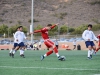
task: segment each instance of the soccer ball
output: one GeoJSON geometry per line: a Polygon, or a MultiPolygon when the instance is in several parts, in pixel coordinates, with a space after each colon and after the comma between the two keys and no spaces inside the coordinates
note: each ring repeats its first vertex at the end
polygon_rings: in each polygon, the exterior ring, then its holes
{"type": "Polygon", "coordinates": [[[66,59],[66,57],[64,56],[59,57],[61,58],[61,61],[65,61],[66,59]]]}

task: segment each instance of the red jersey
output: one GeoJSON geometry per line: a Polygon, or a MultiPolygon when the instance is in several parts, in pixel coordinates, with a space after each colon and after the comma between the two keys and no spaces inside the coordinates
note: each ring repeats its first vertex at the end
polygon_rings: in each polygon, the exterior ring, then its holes
{"type": "MultiPolygon", "coordinates": [[[[40,29],[42,30],[37,30],[33,32],[36,33],[41,32],[42,37],[44,40],[49,39],[48,32],[48,28],[47,30],[45,26],[44,28],[40,29]]],[[[57,25],[53,25],[52,27],[51,25],[51,29],[52,29],[57,25]]]]}
{"type": "Polygon", "coordinates": [[[100,33],[97,37],[100,41],[100,33]]]}

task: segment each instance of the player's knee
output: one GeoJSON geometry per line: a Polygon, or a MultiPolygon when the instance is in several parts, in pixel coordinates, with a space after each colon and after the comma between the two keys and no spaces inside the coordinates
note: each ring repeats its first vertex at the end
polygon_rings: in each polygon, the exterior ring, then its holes
{"type": "Polygon", "coordinates": [[[52,48],[48,48],[51,50],[53,50],[53,47],[50,47],[52,48]]]}
{"type": "Polygon", "coordinates": [[[26,48],[22,47],[22,51],[23,50],[26,48]]]}
{"type": "Polygon", "coordinates": [[[54,48],[57,46],[53,45],[53,49],[54,48]]]}
{"type": "Polygon", "coordinates": [[[89,48],[87,49],[92,50],[92,47],[90,46],[87,47],[89,48]]]}
{"type": "Polygon", "coordinates": [[[94,51],[96,48],[96,46],[93,46],[94,51]]]}

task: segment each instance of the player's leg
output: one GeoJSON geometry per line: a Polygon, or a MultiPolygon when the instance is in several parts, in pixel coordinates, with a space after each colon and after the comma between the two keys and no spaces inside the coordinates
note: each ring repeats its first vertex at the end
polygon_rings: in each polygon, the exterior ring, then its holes
{"type": "Polygon", "coordinates": [[[97,53],[100,48],[100,46],[98,46],[98,49],[97,47],[96,51],[97,53]]]}
{"type": "Polygon", "coordinates": [[[66,58],[63,58],[59,55],[57,47],[54,45],[53,44],[53,49],[59,61],[60,59],[61,61],[66,58]]]}
{"type": "Polygon", "coordinates": [[[57,56],[59,60],[63,58],[60,58],[60,55],[59,55],[57,47],[56,47],[52,41],[49,40],[45,42],[45,45],[51,49],[53,49],[49,51],[48,51],[45,55],[41,57],[41,61],[42,60],[47,56],[53,53],[53,51],[54,51],[57,56]]]}
{"type": "Polygon", "coordinates": [[[20,50],[20,57],[22,53],[22,52],[20,47],[19,52],[20,50]]]}
{"type": "Polygon", "coordinates": [[[49,40],[47,41],[51,48],[53,48],[53,50],[57,56],[58,58],[60,56],[58,52],[58,50],[54,43],[51,41],[49,40]]]}
{"type": "Polygon", "coordinates": [[[49,50],[45,55],[44,53],[44,57],[51,55],[53,52],[52,48],[51,50],[49,50]]]}
{"type": "Polygon", "coordinates": [[[90,41],[86,41],[85,43],[87,48],[88,48],[88,56],[87,54],[88,59],[91,59],[92,55],[91,54],[92,47],[90,41]]]}
{"type": "Polygon", "coordinates": [[[21,48],[20,51],[20,56],[24,58],[25,58],[24,53],[24,48],[21,48]]]}
{"type": "Polygon", "coordinates": [[[13,48],[10,50],[9,55],[10,56],[12,56],[12,54],[14,50],[17,46],[17,43],[14,43],[13,48]]]}
{"type": "Polygon", "coordinates": [[[51,45],[52,44],[50,44],[46,41],[43,43],[48,47],[46,48],[50,49],[47,53],[41,56],[41,60],[42,60],[46,57],[52,54],[53,53],[53,49],[51,45]]]}
{"type": "Polygon", "coordinates": [[[10,50],[9,55],[10,56],[11,56],[14,49],[14,47],[10,50]]]}
{"type": "Polygon", "coordinates": [[[100,48],[100,40],[98,43],[98,47],[95,52],[99,52],[98,51],[100,48]]]}
{"type": "Polygon", "coordinates": [[[25,46],[23,42],[20,44],[20,56],[24,58],[25,58],[24,54],[25,48],[25,46]]]}
{"type": "Polygon", "coordinates": [[[13,59],[14,57],[14,55],[16,52],[20,47],[17,45],[13,51],[12,54],[13,59]]]}
{"type": "Polygon", "coordinates": [[[88,46],[88,58],[91,59],[92,57],[92,46],[88,46]]]}
{"type": "Polygon", "coordinates": [[[92,56],[94,52],[95,54],[96,48],[96,47],[93,41],[91,41],[92,51],[91,49],[91,54],[92,56]]]}
{"type": "Polygon", "coordinates": [[[14,57],[14,55],[16,51],[20,48],[18,43],[16,43],[15,42],[14,47],[12,54],[13,59],[14,57]]]}

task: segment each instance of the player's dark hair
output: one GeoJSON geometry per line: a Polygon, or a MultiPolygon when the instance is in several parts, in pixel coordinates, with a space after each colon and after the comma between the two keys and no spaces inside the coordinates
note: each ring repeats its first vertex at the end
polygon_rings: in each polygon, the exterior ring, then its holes
{"type": "Polygon", "coordinates": [[[87,26],[92,28],[92,24],[90,24],[87,26]]]}
{"type": "Polygon", "coordinates": [[[19,26],[18,28],[23,28],[23,26],[19,26]]]}
{"type": "Polygon", "coordinates": [[[18,26],[16,30],[20,29],[21,28],[23,28],[23,26],[19,26],[19,27],[18,26]]]}
{"type": "Polygon", "coordinates": [[[49,27],[53,25],[51,24],[46,25],[49,27]]]}

